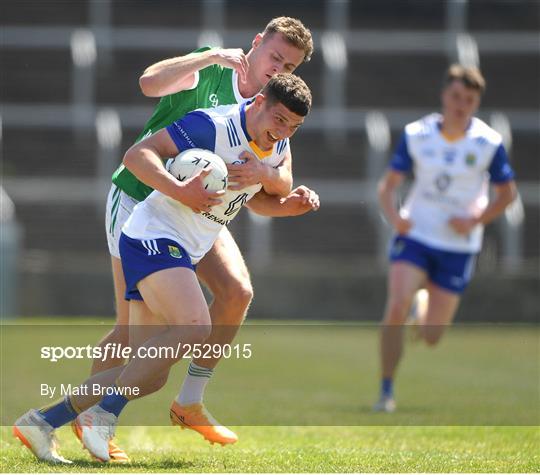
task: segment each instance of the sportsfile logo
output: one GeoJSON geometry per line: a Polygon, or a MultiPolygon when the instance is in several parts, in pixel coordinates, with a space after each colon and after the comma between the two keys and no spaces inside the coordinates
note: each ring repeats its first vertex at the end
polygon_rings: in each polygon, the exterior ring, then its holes
{"type": "Polygon", "coordinates": [[[214,344],[200,343],[192,344],[179,342],[175,347],[170,346],[152,347],[140,347],[135,350],[129,346],[113,343],[107,343],[104,347],[90,345],[84,346],[45,346],[41,347],[40,357],[53,363],[63,360],[84,359],[93,359],[104,361],[110,358],[127,359],[134,355],[141,359],[159,359],[163,358],[184,359],[200,358],[205,359],[221,358],[230,359],[248,359],[252,357],[252,350],[251,343],[235,344],[214,344]]]}

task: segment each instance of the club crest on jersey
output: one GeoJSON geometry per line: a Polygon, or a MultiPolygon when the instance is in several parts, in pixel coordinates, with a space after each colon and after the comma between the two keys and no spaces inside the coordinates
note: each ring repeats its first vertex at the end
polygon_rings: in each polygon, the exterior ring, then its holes
{"type": "Polygon", "coordinates": [[[209,95],[208,99],[212,105],[212,107],[217,107],[219,103],[219,100],[217,94],[213,93],[209,95]]]}
{"type": "Polygon", "coordinates": [[[168,250],[171,257],[179,259],[180,258],[182,258],[182,254],[179,248],[175,246],[169,245],[168,246],[168,250]]]}
{"type": "Polygon", "coordinates": [[[475,165],[477,157],[472,153],[468,153],[465,158],[465,161],[466,165],[471,167],[475,165]]]}

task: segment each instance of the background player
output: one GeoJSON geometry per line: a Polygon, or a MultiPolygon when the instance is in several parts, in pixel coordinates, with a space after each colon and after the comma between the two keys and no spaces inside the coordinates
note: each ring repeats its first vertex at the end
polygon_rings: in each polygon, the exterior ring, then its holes
{"type": "MultiPolygon", "coordinates": [[[[240,49],[202,48],[185,56],[165,60],[148,67],[140,79],[140,86],[146,96],[162,98],[137,140],[156,132],[194,109],[242,102],[258,93],[274,74],[294,71],[303,61],[309,61],[313,50],[313,43],[310,31],[298,20],[287,17],[279,17],[270,21],[263,32],[254,37],[250,51],[246,54],[240,49]]],[[[208,342],[222,344],[231,342],[245,316],[253,295],[249,273],[236,242],[225,227],[213,247],[197,266],[197,274],[213,294],[210,312],[214,326],[208,342]]],[[[152,190],[122,165],[113,175],[113,185],[108,196],[106,216],[106,230],[112,265],[117,318],[115,328],[100,341],[101,346],[111,343],[127,344],[129,316],[127,303],[124,299],[125,286],[118,245],[121,229],[136,203],[147,197],[152,190]]],[[[276,195],[275,202],[270,199],[260,200],[251,207],[257,213],[276,216],[285,212],[278,198],[288,196],[292,186],[291,157],[289,152],[278,167],[271,167],[258,160],[247,159],[245,165],[232,167],[229,173],[230,180],[239,188],[261,182],[265,191],[276,195]]],[[[219,442],[223,440],[206,419],[202,403],[204,390],[219,359],[213,358],[204,360],[194,359],[189,369],[177,401],[186,409],[184,417],[205,432],[204,436],[219,442]]],[[[181,198],[182,202],[198,213],[216,197],[202,188],[199,181],[193,180],[181,198]]],[[[314,193],[302,186],[289,196],[289,206],[295,200],[314,203],[314,193]]],[[[92,374],[122,364],[121,360],[109,359],[105,361],[93,361],[92,374]]],[[[126,454],[111,442],[111,453],[116,461],[127,461],[126,454]]]]}
{"type": "Polygon", "coordinates": [[[440,339],[446,326],[452,322],[463,292],[472,277],[476,256],[481,248],[484,226],[500,215],[517,195],[513,175],[500,135],[483,122],[473,116],[478,108],[486,83],[478,69],[452,65],[447,71],[441,96],[443,115],[433,114],[407,125],[388,170],[379,183],[379,197],[381,208],[396,233],[390,253],[387,299],[381,332],[381,360],[382,378],[380,399],[373,409],[390,412],[396,408],[393,392],[394,376],[403,351],[403,326],[409,311],[414,294],[424,286],[429,296],[419,326],[420,336],[430,345],[435,345],[440,339]],[[414,183],[401,210],[395,209],[396,193],[408,172],[413,172],[414,183]],[[494,186],[495,197],[488,205],[488,177],[494,186]]]}
{"type": "MultiPolygon", "coordinates": [[[[178,343],[193,344],[207,341],[212,325],[208,307],[194,271],[194,266],[212,246],[225,222],[233,219],[243,204],[262,188],[261,184],[252,185],[240,191],[228,190],[220,195],[221,202],[201,215],[179,201],[187,182],[180,182],[160,166],[163,159],[178,154],[180,150],[196,147],[213,150],[229,163],[236,161],[241,152],[253,152],[272,167],[281,163],[288,147],[288,140],[302,124],[311,107],[311,92],[299,77],[288,74],[280,74],[273,77],[253,102],[193,112],[135,145],[127,152],[124,161],[142,178],[157,189],[137,206],[124,226],[120,244],[122,260],[126,278],[126,298],[130,299],[130,343],[135,349],[141,345],[154,348],[177,347],[178,343]],[[231,126],[238,140],[233,143],[228,139],[231,126]],[[150,253],[144,243],[152,240],[154,252],[150,253]],[[230,205],[240,203],[233,212],[230,205]]],[[[101,400],[99,404],[84,412],[78,418],[83,443],[93,456],[105,461],[110,460],[109,441],[113,434],[118,416],[130,399],[124,395],[144,396],[156,391],[165,384],[171,367],[181,356],[167,358],[140,358],[135,355],[127,365],[110,369],[93,376],[83,384],[90,388],[97,384],[108,387],[115,386],[122,393],[100,398],[93,394],[75,394],[41,411],[31,410],[16,421],[13,432],[41,459],[60,462],[64,461],[54,450],[51,436],[54,429],[74,419],[78,412],[101,400]]],[[[176,400],[170,409],[175,420],[184,424],[176,400]]],[[[200,179],[198,174],[192,181],[200,179]]]]}

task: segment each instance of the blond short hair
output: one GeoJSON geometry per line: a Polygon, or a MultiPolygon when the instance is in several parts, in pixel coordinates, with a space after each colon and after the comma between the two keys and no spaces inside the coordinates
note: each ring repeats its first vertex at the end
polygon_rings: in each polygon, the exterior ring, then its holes
{"type": "Polygon", "coordinates": [[[299,49],[304,51],[304,62],[308,62],[311,58],[314,48],[312,36],[310,30],[304,26],[300,20],[289,17],[282,17],[273,18],[267,25],[263,33],[263,38],[266,36],[270,36],[276,33],[280,33],[288,42],[299,49]]]}
{"type": "Polygon", "coordinates": [[[486,82],[482,74],[478,68],[474,67],[468,67],[458,64],[452,64],[448,69],[445,75],[444,82],[444,88],[456,80],[462,82],[467,88],[475,90],[483,94],[486,88],[486,82]]]}

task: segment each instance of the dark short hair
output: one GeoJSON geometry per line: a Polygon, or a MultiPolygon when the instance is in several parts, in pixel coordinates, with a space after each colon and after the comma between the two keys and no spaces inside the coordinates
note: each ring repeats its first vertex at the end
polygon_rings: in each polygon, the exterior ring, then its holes
{"type": "Polygon", "coordinates": [[[446,72],[444,79],[444,87],[446,87],[455,81],[461,81],[467,88],[476,90],[482,94],[485,91],[486,85],[485,79],[479,69],[475,67],[467,67],[460,64],[452,64],[446,72]]]}
{"type": "Polygon", "coordinates": [[[273,19],[267,24],[263,33],[263,36],[270,36],[275,33],[279,33],[291,44],[304,52],[304,62],[308,62],[310,59],[314,49],[312,36],[310,30],[304,26],[300,20],[294,18],[281,16],[273,19]]]}
{"type": "Polygon", "coordinates": [[[311,92],[309,88],[301,78],[293,74],[285,73],[274,75],[266,85],[261,92],[271,104],[279,102],[286,106],[292,112],[301,116],[306,116],[310,111],[312,100],[311,92]]]}

